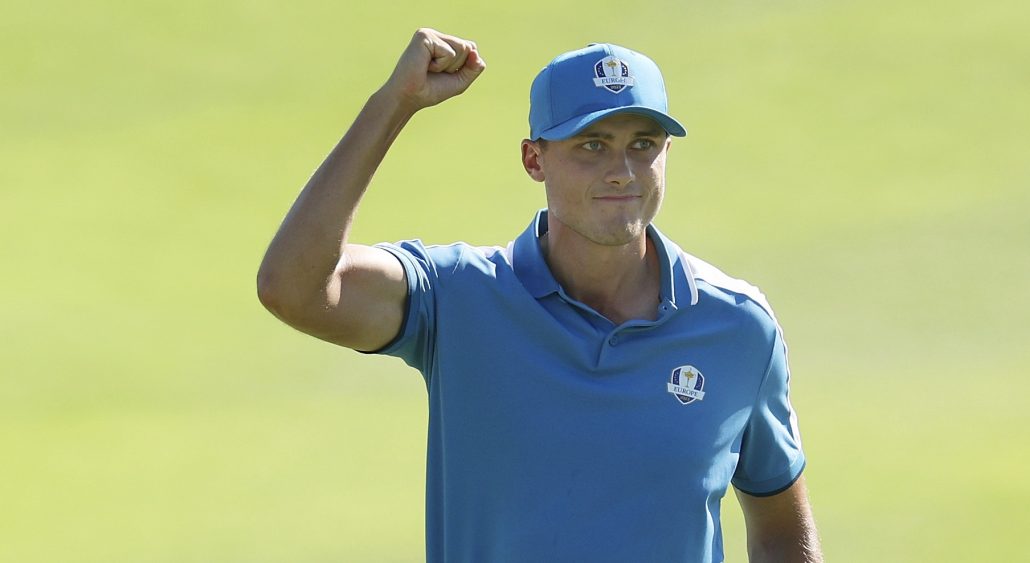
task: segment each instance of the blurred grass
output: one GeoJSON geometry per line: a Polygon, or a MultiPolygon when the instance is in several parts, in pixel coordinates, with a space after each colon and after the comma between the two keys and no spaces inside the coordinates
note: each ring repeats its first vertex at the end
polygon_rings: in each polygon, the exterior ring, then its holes
{"type": "MultiPolygon", "coordinates": [[[[422,559],[425,408],[421,378],[395,360],[365,357],[309,339],[278,324],[254,299],[254,275],[265,246],[304,181],[382,80],[415,27],[429,25],[477,40],[490,66],[465,97],[416,116],[386,160],[362,209],[354,236],[368,242],[417,236],[432,242],[504,243],[523,228],[543,201],[539,186],[525,179],[517,160],[531,77],[553,54],[599,40],[625,43],[654,57],[666,73],[672,108],[691,132],[672,149],[668,197],[658,224],[690,251],[760,285],[770,295],[791,346],[794,392],[810,461],[807,475],[827,555],[837,561],[1019,560],[1030,489],[1022,478],[1030,444],[1028,397],[1030,178],[1026,4],[944,1],[932,7],[876,1],[694,4],[657,2],[631,10],[613,2],[593,3],[587,12],[540,2],[499,7],[251,2],[57,2],[9,7],[0,25],[0,397],[0,561],[406,561],[422,559]]],[[[744,560],[742,526],[731,494],[725,504],[727,561],[744,560]]]]}

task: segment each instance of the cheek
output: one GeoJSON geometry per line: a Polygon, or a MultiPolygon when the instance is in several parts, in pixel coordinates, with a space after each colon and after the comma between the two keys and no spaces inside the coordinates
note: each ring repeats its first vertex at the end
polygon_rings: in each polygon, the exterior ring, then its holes
{"type": "Polygon", "coordinates": [[[545,190],[548,207],[558,210],[574,207],[575,202],[575,193],[560,179],[549,179],[545,184],[545,190]]]}
{"type": "Polygon", "coordinates": [[[648,170],[649,178],[651,183],[660,189],[664,187],[665,171],[665,161],[664,157],[658,157],[651,165],[648,170]]]}
{"type": "Polygon", "coordinates": [[[550,201],[571,201],[582,198],[589,190],[587,189],[590,184],[589,177],[573,163],[566,162],[561,166],[556,166],[547,171],[544,183],[547,196],[550,201]]]}

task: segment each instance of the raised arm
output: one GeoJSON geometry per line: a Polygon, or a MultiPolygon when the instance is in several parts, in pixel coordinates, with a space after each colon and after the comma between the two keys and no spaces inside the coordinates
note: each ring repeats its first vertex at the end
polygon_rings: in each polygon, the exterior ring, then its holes
{"type": "Polygon", "coordinates": [[[353,124],[306,184],[268,247],[258,273],[258,296],[264,306],[284,322],[303,332],[334,343],[359,350],[374,350],[388,343],[398,332],[403,320],[406,291],[405,273],[399,262],[385,250],[348,243],[348,235],[355,211],[373,175],[399,132],[415,112],[463,93],[486,67],[473,42],[422,28],[415,33],[386,83],[370,97],[353,124]]]}

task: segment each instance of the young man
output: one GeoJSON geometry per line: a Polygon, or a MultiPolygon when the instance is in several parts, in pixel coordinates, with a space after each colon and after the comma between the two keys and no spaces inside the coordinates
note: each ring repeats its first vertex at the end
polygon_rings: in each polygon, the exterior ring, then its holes
{"type": "Polygon", "coordinates": [[[523,165],[531,178],[544,183],[548,205],[508,247],[424,246],[419,240],[371,247],[349,243],[348,233],[358,202],[394,138],[414,113],[464,92],[486,67],[474,43],[424,28],[415,34],[386,84],[370,98],[353,125],[306,185],[268,249],[258,276],[259,299],[280,319],[301,331],[349,348],[398,356],[421,371],[427,382],[430,412],[427,481],[427,560],[432,561],[620,561],[722,561],[719,502],[732,482],[744,511],[752,561],[819,561],[821,556],[801,474],[805,461],[788,392],[786,350],[772,312],[758,290],[683,252],[652,225],[665,191],[665,164],[671,139],[686,132],[668,113],[663,79],[656,65],[645,56],[614,45],[595,45],[559,56],[540,72],[531,88],[530,137],[522,142],[523,165]]]}

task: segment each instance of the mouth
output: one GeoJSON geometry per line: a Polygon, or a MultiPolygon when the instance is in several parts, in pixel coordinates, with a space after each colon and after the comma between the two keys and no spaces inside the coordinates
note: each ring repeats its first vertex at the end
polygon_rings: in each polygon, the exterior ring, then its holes
{"type": "Polygon", "coordinates": [[[636,195],[608,195],[606,196],[598,196],[593,199],[600,201],[615,202],[623,202],[637,200],[642,196],[636,195]]]}

